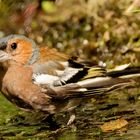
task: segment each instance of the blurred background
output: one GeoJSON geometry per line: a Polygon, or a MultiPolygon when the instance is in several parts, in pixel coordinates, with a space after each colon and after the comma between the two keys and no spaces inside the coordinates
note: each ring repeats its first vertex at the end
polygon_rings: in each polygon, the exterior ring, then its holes
{"type": "MultiPolygon", "coordinates": [[[[74,56],[78,56],[80,60],[90,62],[90,64],[103,66],[109,68],[113,68],[119,65],[131,63],[131,65],[140,66],[140,0],[33,0],[0,0],[0,38],[10,34],[23,34],[35,40],[38,44],[56,48],[61,51],[74,56]]],[[[111,94],[108,98],[104,97],[100,97],[100,100],[93,99],[84,106],[76,110],[79,115],[76,123],[77,127],[72,127],[71,129],[64,128],[57,132],[50,131],[50,127],[43,123],[45,122],[40,122],[40,118],[36,118],[31,122],[31,114],[24,114],[24,112],[18,110],[2,97],[0,97],[1,108],[0,109],[0,139],[20,139],[24,138],[29,139],[45,139],[43,138],[76,140],[80,138],[87,139],[121,139],[139,139],[140,133],[139,125],[140,119],[140,89],[136,87],[132,89],[127,89],[111,94]],[[122,130],[105,133],[99,128],[104,122],[117,119],[122,117],[129,122],[127,128],[123,128],[122,130]]],[[[66,118],[65,114],[55,116],[61,120],[66,118]]]]}
{"type": "Polygon", "coordinates": [[[139,0],[98,0],[37,0],[31,1],[33,0],[0,0],[0,37],[11,34],[24,34],[29,37],[34,39],[38,44],[47,44],[48,46],[57,48],[61,51],[74,55],[78,55],[82,59],[87,59],[96,64],[101,64],[106,63],[108,67],[114,66],[118,64],[133,63],[139,63],[140,57],[139,53],[140,51],[139,45],[140,41],[139,39],[140,31],[140,11],[139,13],[140,4],[139,0]]]}

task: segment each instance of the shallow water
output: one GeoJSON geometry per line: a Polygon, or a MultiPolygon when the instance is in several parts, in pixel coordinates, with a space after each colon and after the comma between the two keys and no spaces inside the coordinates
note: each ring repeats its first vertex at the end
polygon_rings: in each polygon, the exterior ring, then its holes
{"type": "Polygon", "coordinates": [[[140,124],[140,91],[138,88],[126,89],[122,91],[113,92],[107,95],[88,101],[76,109],[77,116],[76,120],[74,124],[70,126],[65,126],[68,119],[68,115],[64,113],[55,115],[52,120],[45,118],[43,113],[40,117],[37,113],[26,113],[20,110],[15,107],[10,103],[2,96],[0,96],[0,101],[1,105],[0,112],[1,112],[0,117],[0,139],[4,139],[8,140],[15,139],[19,140],[20,139],[37,140],[44,139],[73,140],[84,139],[88,140],[92,139],[103,140],[101,139],[108,140],[122,140],[126,139],[129,140],[133,139],[137,140],[139,139],[140,129],[139,122],[140,124]],[[128,125],[125,127],[115,131],[107,132],[106,133],[101,131],[100,126],[106,122],[112,120],[118,119],[119,118],[123,118],[128,121],[128,125]]]}

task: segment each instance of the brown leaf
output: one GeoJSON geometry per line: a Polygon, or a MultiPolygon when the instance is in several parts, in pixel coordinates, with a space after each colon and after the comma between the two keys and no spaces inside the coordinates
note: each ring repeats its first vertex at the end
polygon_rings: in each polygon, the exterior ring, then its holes
{"type": "Polygon", "coordinates": [[[125,119],[121,118],[119,119],[108,122],[104,123],[100,128],[101,128],[103,132],[113,131],[121,128],[127,125],[128,123],[125,119]]]}

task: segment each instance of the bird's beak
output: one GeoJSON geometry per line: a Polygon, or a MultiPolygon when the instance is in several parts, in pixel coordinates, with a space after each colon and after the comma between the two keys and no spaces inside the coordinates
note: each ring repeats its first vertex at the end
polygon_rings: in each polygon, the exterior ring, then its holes
{"type": "Polygon", "coordinates": [[[7,46],[7,42],[6,38],[1,38],[0,41],[0,62],[4,62],[10,59],[10,55],[6,52],[3,50],[5,50],[7,46]]]}
{"type": "Polygon", "coordinates": [[[0,51],[0,62],[4,62],[8,60],[10,60],[10,58],[9,54],[1,50],[0,51]]]}

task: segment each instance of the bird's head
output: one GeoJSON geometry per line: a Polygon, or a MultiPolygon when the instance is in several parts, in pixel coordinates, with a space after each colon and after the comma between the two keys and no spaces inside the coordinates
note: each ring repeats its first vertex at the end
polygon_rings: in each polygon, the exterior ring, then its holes
{"type": "Polygon", "coordinates": [[[33,40],[29,39],[26,37],[22,35],[10,35],[6,37],[0,39],[0,62],[7,62],[5,61],[17,63],[23,65],[33,64],[36,60],[39,54],[39,50],[36,46],[35,42],[33,40]]]}

